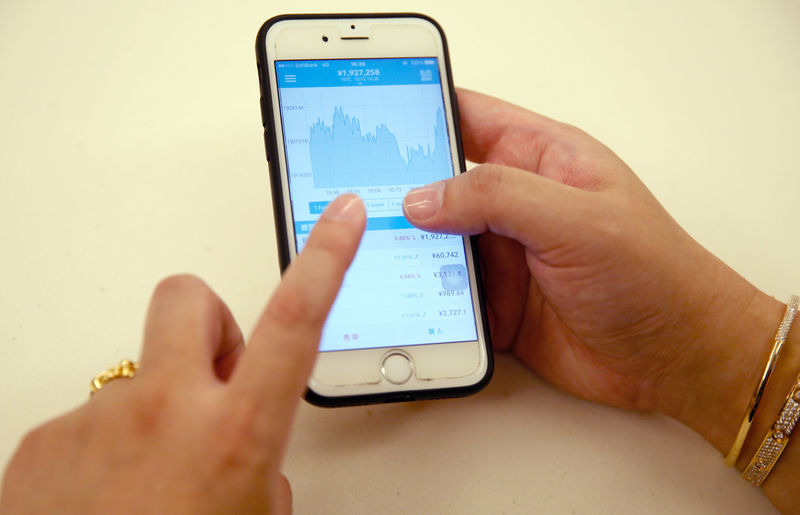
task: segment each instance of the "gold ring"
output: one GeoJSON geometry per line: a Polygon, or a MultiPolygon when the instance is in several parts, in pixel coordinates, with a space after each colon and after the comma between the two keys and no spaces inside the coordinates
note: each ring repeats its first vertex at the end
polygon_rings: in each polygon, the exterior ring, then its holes
{"type": "Polygon", "coordinates": [[[91,382],[91,389],[90,396],[95,394],[99,390],[107,383],[118,378],[133,378],[140,365],[130,360],[126,359],[119,362],[119,364],[104,371],[96,375],[91,382]]]}

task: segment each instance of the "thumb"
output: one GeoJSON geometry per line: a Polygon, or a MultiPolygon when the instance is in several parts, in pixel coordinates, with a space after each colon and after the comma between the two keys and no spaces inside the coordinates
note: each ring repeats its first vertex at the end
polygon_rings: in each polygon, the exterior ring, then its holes
{"type": "Polygon", "coordinates": [[[404,212],[409,221],[423,230],[461,234],[475,234],[490,231],[516,240],[535,252],[551,248],[563,241],[564,237],[577,229],[583,218],[583,212],[589,203],[590,192],[574,188],[525,170],[494,164],[482,164],[460,175],[410,191],[405,197],[403,206],[404,212]]]}

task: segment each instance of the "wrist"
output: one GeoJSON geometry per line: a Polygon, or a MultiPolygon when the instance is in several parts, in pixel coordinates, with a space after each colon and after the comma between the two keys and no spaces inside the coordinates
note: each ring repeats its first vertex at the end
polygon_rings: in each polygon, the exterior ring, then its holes
{"type": "MultiPolygon", "coordinates": [[[[709,301],[687,323],[691,329],[691,334],[675,358],[654,385],[653,402],[654,409],[680,421],[700,434],[725,456],[733,444],[756,387],[759,382],[773,345],[775,333],[786,305],[765,294],[728,269],[718,280],[709,301]]],[[[752,436],[762,429],[764,414],[779,409],[786,390],[793,380],[791,367],[786,366],[795,348],[788,341],[765,393],[750,431],[752,436]]],[[[754,452],[755,438],[748,438],[742,451],[740,465],[754,452]]]]}
{"type": "MultiPolygon", "coordinates": [[[[700,434],[721,452],[720,465],[733,445],[756,389],[760,382],[774,345],[776,332],[786,309],[786,304],[764,294],[724,265],[709,283],[712,287],[705,304],[699,303],[687,311],[698,313],[685,321],[691,336],[684,338],[674,358],[651,383],[647,400],[652,408],[680,421],[700,434]]],[[[740,471],[745,468],[776,420],[800,372],[800,316],[793,323],[757,409],[736,465],[740,471]]],[[[796,428],[781,456],[762,485],[763,492],[782,512],[800,512],[800,501],[795,494],[797,473],[800,468],[800,440],[800,429],[796,428]]]]}

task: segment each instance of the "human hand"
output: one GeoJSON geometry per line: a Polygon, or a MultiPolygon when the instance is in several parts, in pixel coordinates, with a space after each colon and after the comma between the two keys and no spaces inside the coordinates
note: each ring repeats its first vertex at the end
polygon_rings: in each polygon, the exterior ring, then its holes
{"type": "Polygon", "coordinates": [[[285,513],[291,510],[291,490],[280,469],[294,412],[315,359],[322,327],[347,269],[357,249],[366,221],[363,203],[354,195],[345,195],[330,204],[314,228],[305,248],[285,273],[245,347],[242,334],[226,305],[200,280],[186,275],[167,278],[156,289],[148,311],[140,367],[134,379],[110,382],[85,405],[34,430],[26,436],[9,465],[0,497],[1,513],[182,513],[229,512],[285,513]]]}
{"type": "Polygon", "coordinates": [[[481,235],[479,241],[490,326],[496,350],[510,350],[525,364],[558,387],[584,398],[624,408],[661,410],[694,427],[722,449],[737,429],[757,372],[744,369],[741,360],[749,357],[734,345],[754,332],[773,331],[782,306],[756,289],[693,240],[674,221],[629,168],[611,150],[578,129],[481,94],[462,90],[458,91],[466,158],[483,164],[466,173],[409,193],[405,200],[405,215],[422,230],[481,235]],[[725,385],[726,391],[711,387],[717,382],[725,385]],[[687,407],[687,398],[697,402],[687,407]]]}

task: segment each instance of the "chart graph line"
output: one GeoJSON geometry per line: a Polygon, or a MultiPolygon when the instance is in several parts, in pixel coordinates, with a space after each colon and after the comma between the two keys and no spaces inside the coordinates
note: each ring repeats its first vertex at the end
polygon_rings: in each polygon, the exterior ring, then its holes
{"type": "Polygon", "coordinates": [[[309,146],[314,188],[339,188],[427,183],[447,178],[452,175],[452,166],[445,122],[442,110],[438,109],[435,116],[433,148],[420,145],[414,148],[408,147],[403,155],[397,138],[385,124],[379,124],[372,133],[362,131],[360,120],[345,113],[341,107],[335,107],[330,125],[319,119],[310,127],[309,146]]]}

